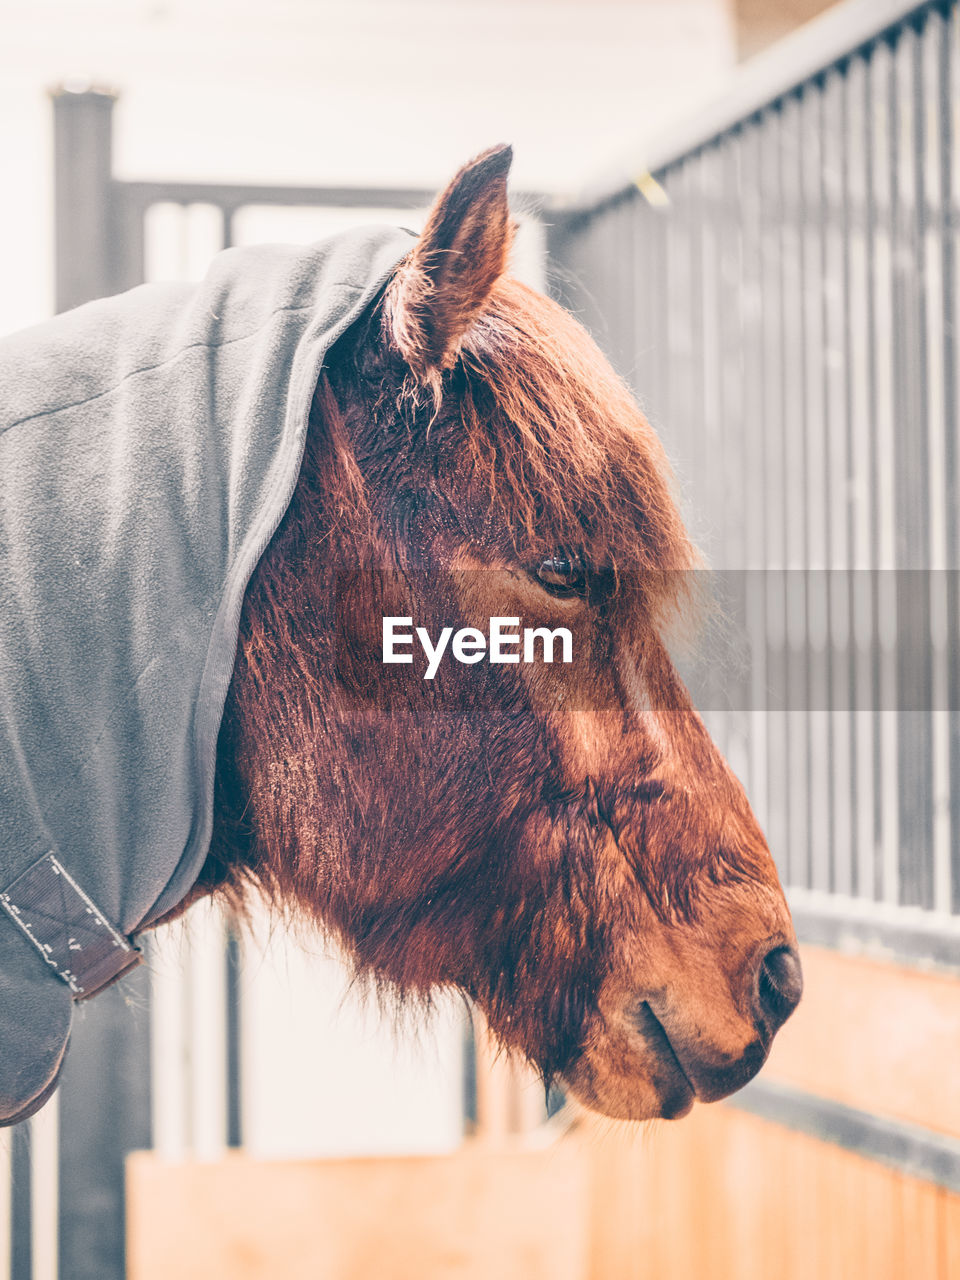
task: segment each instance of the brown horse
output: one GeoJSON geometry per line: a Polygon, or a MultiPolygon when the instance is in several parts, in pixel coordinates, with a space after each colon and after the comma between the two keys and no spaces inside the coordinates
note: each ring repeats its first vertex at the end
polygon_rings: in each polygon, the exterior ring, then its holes
{"type": "Polygon", "coordinates": [[[377,304],[335,345],[316,390],[306,457],[292,504],[246,590],[238,656],[219,740],[214,843],[192,898],[215,891],[237,898],[252,884],[334,934],[363,974],[403,995],[458,988],[479,1005],[497,1036],[593,1108],[616,1117],[674,1116],[739,1088],[761,1067],[775,1032],[800,999],[801,980],[793,930],[771,856],[742,788],[710,739],[667,655],[662,635],[696,561],[670,492],[667,464],[655,434],[594,343],[569,313],[505,274],[513,230],[505,192],[510,150],[497,147],[465,167],[434,206],[423,234],[377,304]],[[384,617],[406,617],[436,636],[444,625],[487,627],[495,615],[572,633],[576,658],[570,665],[447,663],[428,681],[419,665],[384,666],[380,647],[384,617]]]}

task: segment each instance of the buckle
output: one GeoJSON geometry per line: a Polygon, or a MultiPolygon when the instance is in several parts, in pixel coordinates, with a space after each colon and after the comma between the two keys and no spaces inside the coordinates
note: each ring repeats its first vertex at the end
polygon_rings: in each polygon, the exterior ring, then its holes
{"type": "Polygon", "coordinates": [[[115,928],[52,852],[48,852],[0,892],[0,905],[25,935],[48,965],[70,988],[76,1001],[88,1000],[111,985],[142,961],[142,953],[137,946],[115,928]]]}

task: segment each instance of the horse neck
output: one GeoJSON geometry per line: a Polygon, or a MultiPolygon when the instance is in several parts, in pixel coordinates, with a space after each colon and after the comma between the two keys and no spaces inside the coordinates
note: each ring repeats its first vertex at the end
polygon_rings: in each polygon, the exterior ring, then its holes
{"type": "Polygon", "coordinates": [[[242,607],[236,660],[218,740],[211,848],[189,901],[214,892],[238,899],[250,878],[282,900],[297,895],[294,826],[312,826],[321,820],[322,800],[304,753],[309,742],[318,777],[328,750],[325,713],[332,692],[336,580],[344,565],[357,555],[368,516],[361,478],[351,446],[347,414],[367,411],[349,382],[349,362],[341,361],[321,377],[314,398],[301,470],[289,508],[251,577],[242,607]],[[289,761],[300,761],[297,778],[289,776],[289,761]]]}

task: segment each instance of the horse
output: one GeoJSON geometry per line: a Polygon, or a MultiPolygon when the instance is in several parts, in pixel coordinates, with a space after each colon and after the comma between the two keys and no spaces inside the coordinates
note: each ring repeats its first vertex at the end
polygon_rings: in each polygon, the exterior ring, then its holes
{"type": "Polygon", "coordinates": [[[669,630],[686,612],[699,559],[679,516],[663,446],[628,391],[574,315],[510,276],[509,147],[494,147],[463,167],[436,201],[420,237],[387,227],[301,249],[226,250],[200,287],[150,286],[84,307],[1,344],[0,441],[0,751],[0,995],[0,1124],[24,1119],[55,1089],[70,1033],[73,1000],[88,998],[138,961],[133,937],[210,895],[242,911],[255,895],[332,936],[361,978],[389,997],[414,1003],[453,989],[479,1008],[498,1042],[593,1110],[628,1121],[677,1116],[740,1087],[758,1071],[803,988],[796,939],[774,861],[742,787],[712,741],[670,659],[669,630]]]}
{"type": "Polygon", "coordinates": [[[463,167],[435,203],[419,239],[377,301],[335,346],[315,389],[303,467],[289,509],[250,581],[243,604],[237,657],[218,744],[211,850],[188,902],[210,893],[238,903],[253,888],[333,935],[360,975],[405,999],[452,987],[480,1008],[498,1041],[596,1112],[631,1120],[682,1116],[695,1100],[721,1099],[754,1076],[802,991],[796,940],[770,851],[742,787],[708,734],[671,662],[664,636],[699,562],[672,497],[670,471],[659,439],[592,339],[569,312],[510,276],[509,147],[495,147],[463,167]],[[463,620],[483,631],[495,615],[569,629],[576,638],[576,661],[566,668],[511,663],[445,666],[428,682],[411,666],[384,666],[379,645],[384,617],[426,620],[432,633],[463,620]]]}

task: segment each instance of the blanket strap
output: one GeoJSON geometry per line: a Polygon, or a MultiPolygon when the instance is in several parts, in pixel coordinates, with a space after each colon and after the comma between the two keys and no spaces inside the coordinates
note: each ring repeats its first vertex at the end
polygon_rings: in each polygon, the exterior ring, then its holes
{"type": "Polygon", "coordinates": [[[133,941],[116,930],[52,852],[48,852],[0,892],[0,905],[31,942],[46,962],[70,988],[76,1001],[86,1000],[99,993],[141,962],[143,954],[133,941]]]}

